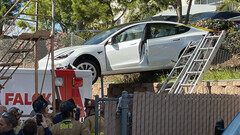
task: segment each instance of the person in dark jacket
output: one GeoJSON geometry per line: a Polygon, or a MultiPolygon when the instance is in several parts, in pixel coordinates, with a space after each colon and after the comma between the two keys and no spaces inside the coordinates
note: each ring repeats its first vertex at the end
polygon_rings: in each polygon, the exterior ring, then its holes
{"type": "MultiPolygon", "coordinates": [[[[35,117],[42,115],[42,119],[45,119],[48,128],[51,128],[52,124],[53,125],[52,121],[48,116],[48,106],[50,102],[45,100],[43,96],[41,94],[32,104],[32,106],[35,113],[36,111],[37,115],[35,115],[35,117]]],[[[41,125],[38,125],[38,135],[45,135],[45,127],[39,123],[41,125]]]]}
{"type": "MultiPolygon", "coordinates": [[[[17,135],[37,135],[37,127],[38,129],[37,122],[34,120],[36,119],[29,119],[27,120],[23,123],[23,127],[22,128],[17,135]]],[[[52,134],[48,127],[47,128],[47,124],[46,121],[44,117],[41,118],[43,118],[43,122],[42,120],[41,124],[44,128],[44,135],[52,135],[52,134]]]]}
{"type": "Polygon", "coordinates": [[[11,113],[13,112],[4,112],[1,117],[0,120],[0,135],[16,135],[13,129],[17,126],[18,122],[18,121],[15,115],[13,114],[11,113]]]}
{"type": "Polygon", "coordinates": [[[60,106],[60,111],[62,115],[62,121],[52,126],[51,129],[53,135],[90,135],[90,131],[88,129],[83,123],[76,121],[73,117],[73,110],[75,107],[73,103],[71,103],[71,100],[67,100],[69,101],[62,102],[60,106]]]}

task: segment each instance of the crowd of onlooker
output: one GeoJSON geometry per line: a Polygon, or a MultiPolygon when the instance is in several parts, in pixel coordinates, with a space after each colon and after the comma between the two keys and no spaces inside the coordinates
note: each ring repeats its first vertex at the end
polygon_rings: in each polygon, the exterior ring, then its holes
{"type": "MultiPolygon", "coordinates": [[[[44,99],[41,94],[32,104],[33,109],[31,113],[31,117],[28,118],[21,123],[20,118],[22,117],[23,111],[16,107],[12,107],[8,109],[4,106],[0,104],[0,135],[68,135],[66,134],[73,135],[93,135],[95,132],[95,113],[94,109],[95,105],[95,101],[91,99],[85,99],[85,112],[86,116],[83,122],[79,122],[80,116],[80,109],[84,108],[77,107],[73,99],[68,100],[63,102],[59,99],[56,99],[56,112],[54,115],[49,113],[48,114],[49,108],[48,109],[49,102],[44,99]]],[[[103,134],[104,127],[104,121],[103,117],[99,117],[100,132],[99,130],[100,134],[103,134]]]]}

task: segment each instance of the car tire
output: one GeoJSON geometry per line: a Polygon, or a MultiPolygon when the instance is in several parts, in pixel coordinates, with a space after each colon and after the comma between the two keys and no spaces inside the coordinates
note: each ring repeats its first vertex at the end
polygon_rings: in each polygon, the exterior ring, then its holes
{"type": "Polygon", "coordinates": [[[94,84],[97,80],[100,74],[100,70],[98,66],[93,61],[89,60],[84,60],[80,61],[78,65],[76,67],[77,69],[82,70],[91,70],[92,72],[92,84],[94,84]]]}

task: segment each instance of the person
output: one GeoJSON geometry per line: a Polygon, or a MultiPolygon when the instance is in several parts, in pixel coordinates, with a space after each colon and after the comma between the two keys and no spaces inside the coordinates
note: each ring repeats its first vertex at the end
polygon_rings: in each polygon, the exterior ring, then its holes
{"type": "Polygon", "coordinates": [[[20,119],[22,115],[23,111],[22,112],[19,108],[15,107],[10,107],[12,108],[8,109],[8,112],[10,112],[15,115],[18,122],[17,126],[14,128],[15,135],[16,134],[17,134],[21,128],[20,124],[21,125],[20,119]]]}
{"type": "Polygon", "coordinates": [[[73,118],[77,121],[79,121],[80,115],[80,107],[77,107],[73,99],[71,98],[66,101],[69,101],[72,105],[73,110],[74,114],[73,112],[73,118]]]}
{"type": "MultiPolygon", "coordinates": [[[[88,128],[90,130],[91,134],[94,134],[95,132],[95,100],[89,99],[85,99],[85,104],[87,117],[85,118],[84,123],[88,128]]],[[[103,135],[104,131],[104,118],[101,116],[100,116],[98,121],[100,126],[99,128],[100,130],[100,134],[103,135]]]]}
{"type": "MultiPolygon", "coordinates": [[[[37,122],[33,119],[27,119],[23,124],[22,128],[17,135],[37,135],[37,127],[38,129],[37,122]]],[[[47,124],[44,116],[43,118],[42,116],[43,120],[41,123],[41,124],[44,128],[44,134],[47,135],[52,135],[51,131],[50,130],[47,126],[47,124]]]]}
{"type": "Polygon", "coordinates": [[[90,135],[90,131],[88,129],[85,125],[86,124],[81,123],[77,121],[73,118],[73,111],[74,107],[73,103],[70,102],[72,101],[65,101],[60,104],[60,110],[62,117],[63,120],[61,122],[54,125],[53,126],[51,129],[53,135],[68,135],[66,134],[73,135],[90,135]]]}
{"type": "Polygon", "coordinates": [[[24,121],[22,128],[17,135],[37,135],[37,124],[35,120],[31,119],[26,119],[28,120],[24,121]]]}
{"type": "Polygon", "coordinates": [[[1,116],[4,112],[7,112],[7,108],[5,106],[1,105],[0,106],[0,118],[1,116]]]}
{"type": "Polygon", "coordinates": [[[0,122],[0,135],[16,135],[13,129],[13,128],[17,126],[18,122],[16,117],[15,114],[14,114],[11,112],[5,112],[1,115],[0,122]]]}
{"type": "MultiPolygon", "coordinates": [[[[42,119],[45,119],[46,123],[46,127],[45,127],[44,128],[42,124],[38,125],[37,131],[38,135],[44,135],[45,133],[45,128],[47,127],[50,128],[51,128],[51,127],[53,124],[51,120],[48,116],[48,106],[50,102],[45,100],[41,94],[32,104],[33,110],[36,114],[41,115],[42,115],[42,119]]],[[[36,118],[36,115],[35,116],[36,118]]]]}

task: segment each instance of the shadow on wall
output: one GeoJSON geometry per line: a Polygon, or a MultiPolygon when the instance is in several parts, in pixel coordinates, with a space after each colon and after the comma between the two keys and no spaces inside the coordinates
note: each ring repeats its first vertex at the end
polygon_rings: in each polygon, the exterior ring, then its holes
{"type": "Polygon", "coordinates": [[[215,65],[220,64],[232,58],[232,53],[229,51],[225,49],[220,48],[217,53],[212,62],[211,65],[215,65]]]}

